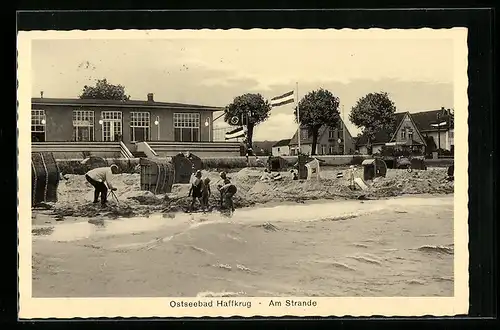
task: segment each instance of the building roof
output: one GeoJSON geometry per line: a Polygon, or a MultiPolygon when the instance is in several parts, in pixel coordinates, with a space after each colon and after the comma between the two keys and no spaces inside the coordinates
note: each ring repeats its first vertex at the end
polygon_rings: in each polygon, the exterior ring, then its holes
{"type": "Polygon", "coordinates": [[[288,146],[290,143],[291,139],[285,139],[281,140],[275,143],[273,146],[274,147],[288,146]]]}
{"type": "Polygon", "coordinates": [[[136,108],[148,108],[171,109],[195,110],[216,111],[221,111],[225,108],[211,106],[188,104],[163,102],[136,100],[129,100],[125,101],[109,100],[85,99],[49,98],[31,98],[32,105],[46,105],[50,106],[53,105],[77,107],[110,107],[129,108],[127,107],[136,108]]]}
{"type": "Polygon", "coordinates": [[[445,121],[448,123],[439,129],[446,130],[449,128],[453,128],[453,116],[449,114],[449,112],[443,108],[439,110],[424,111],[416,113],[412,113],[411,116],[418,128],[422,132],[433,131],[437,131],[437,127],[430,126],[438,122],[437,115],[440,114],[440,122],[445,121]]]}
{"type": "MultiPolygon", "coordinates": [[[[376,145],[377,144],[384,144],[390,141],[392,137],[393,133],[388,130],[382,130],[376,133],[374,138],[371,142],[376,145]]],[[[396,127],[398,127],[403,119],[407,113],[408,112],[399,112],[401,113],[396,113],[394,114],[396,127]]],[[[363,134],[358,137],[356,144],[358,146],[362,146],[367,144],[368,142],[368,137],[363,134]]]]}

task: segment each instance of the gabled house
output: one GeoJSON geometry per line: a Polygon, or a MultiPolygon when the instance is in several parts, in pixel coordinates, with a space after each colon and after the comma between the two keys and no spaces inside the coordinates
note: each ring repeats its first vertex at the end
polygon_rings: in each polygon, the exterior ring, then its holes
{"type": "Polygon", "coordinates": [[[412,117],[422,135],[427,138],[432,138],[436,146],[436,148],[446,150],[453,151],[454,147],[454,119],[453,110],[443,108],[439,110],[434,110],[415,113],[411,114],[412,117]]]}
{"type": "MultiPolygon", "coordinates": [[[[396,128],[394,132],[383,130],[377,132],[374,138],[371,142],[373,154],[380,152],[383,146],[404,146],[415,152],[424,152],[426,144],[425,138],[420,132],[417,125],[413,119],[412,115],[408,112],[394,113],[396,128]]],[[[362,154],[368,154],[368,137],[365,135],[358,136],[356,148],[362,154]]]]}
{"type": "MultiPolygon", "coordinates": [[[[343,121],[340,118],[338,128],[331,128],[325,125],[321,127],[318,134],[318,138],[316,146],[316,155],[336,155],[351,154],[355,151],[355,146],[353,138],[343,121]]],[[[301,141],[300,152],[307,154],[312,154],[312,135],[310,135],[307,128],[301,127],[301,141]]],[[[290,142],[290,155],[298,155],[298,131],[297,129],[290,142]]]]}
{"type": "Polygon", "coordinates": [[[290,150],[289,146],[291,139],[284,139],[279,141],[272,146],[272,155],[275,156],[286,156],[290,155],[290,150]]]}

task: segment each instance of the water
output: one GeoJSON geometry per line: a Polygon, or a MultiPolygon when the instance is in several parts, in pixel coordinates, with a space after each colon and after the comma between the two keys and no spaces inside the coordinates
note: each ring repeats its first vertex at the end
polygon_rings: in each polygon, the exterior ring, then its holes
{"type": "Polygon", "coordinates": [[[35,236],[39,239],[55,241],[73,241],[97,236],[101,237],[113,235],[125,235],[156,231],[161,229],[183,231],[206,225],[227,223],[238,224],[263,223],[270,220],[274,223],[289,222],[312,222],[322,220],[343,220],[369,214],[391,208],[398,212],[397,208],[404,204],[404,207],[417,206],[423,207],[428,206],[442,206],[444,201],[449,203],[449,198],[441,199],[417,198],[412,198],[366,201],[362,203],[358,201],[327,202],[323,201],[301,205],[281,205],[269,207],[257,207],[238,210],[230,218],[217,212],[211,213],[196,213],[188,214],[184,213],[154,214],[147,217],[113,219],[113,220],[101,218],[93,219],[88,222],[72,222],[59,224],[47,235],[35,236]]]}
{"type": "Polygon", "coordinates": [[[453,295],[453,196],[442,197],[409,197],[372,201],[323,202],[242,209],[229,218],[217,213],[197,214],[154,215],[150,217],[112,220],[98,219],[94,223],[76,222],[58,224],[44,235],[34,236],[34,296],[170,296],[243,295],[258,296],[289,295],[316,296],[449,296],[453,295]]]}

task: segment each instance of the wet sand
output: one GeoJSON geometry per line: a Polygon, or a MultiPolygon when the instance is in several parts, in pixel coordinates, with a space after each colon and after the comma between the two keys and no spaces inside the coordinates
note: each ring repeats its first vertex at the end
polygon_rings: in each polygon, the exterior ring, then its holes
{"type": "Polygon", "coordinates": [[[67,219],[63,222],[46,224],[41,214],[33,227],[40,235],[33,236],[33,297],[143,297],[166,296],[428,296],[453,296],[453,195],[441,196],[417,196],[368,201],[332,201],[238,209],[230,219],[219,214],[160,214],[142,218],[108,220],[102,219],[67,219]]]}

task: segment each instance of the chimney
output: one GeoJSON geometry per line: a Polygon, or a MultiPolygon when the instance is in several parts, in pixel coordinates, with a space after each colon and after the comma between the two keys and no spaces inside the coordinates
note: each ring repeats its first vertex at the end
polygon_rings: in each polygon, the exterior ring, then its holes
{"type": "Polygon", "coordinates": [[[154,95],[153,93],[149,93],[148,92],[147,97],[148,102],[154,102],[154,95]]]}
{"type": "Polygon", "coordinates": [[[40,93],[41,98],[43,98],[43,96],[44,92],[42,90],[40,93]]]}

